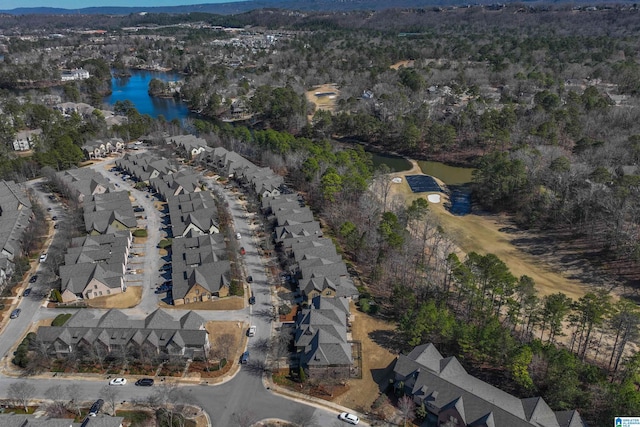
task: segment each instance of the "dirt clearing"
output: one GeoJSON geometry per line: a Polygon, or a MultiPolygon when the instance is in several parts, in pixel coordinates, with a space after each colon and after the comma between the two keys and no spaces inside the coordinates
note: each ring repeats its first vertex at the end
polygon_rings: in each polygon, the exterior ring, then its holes
{"type": "MultiPolygon", "coordinates": [[[[307,101],[315,105],[315,110],[324,110],[332,112],[335,110],[336,101],[340,94],[336,84],[330,83],[314,87],[314,88],[305,93],[307,101]]],[[[311,121],[312,115],[308,117],[311,121]]]]}
{"type": "Polygon", "coordinates": [[[362,343],[362,379],[352,379],[348,380],[349,390],[335,399],[336,403],[364,412],[368,412],[372,404],[380,394],[380,386],[385,386],[391,372],[388,368],[396,355],[378,344],[371,337],[383,335],[388,331],[395,331],[396,325],[370,316],[357,310],[353,302],[350,307],[354,317],[352,332],[353,339],[362,343]]]}
{"type": "Polygon", "coordinates": [[[400,61],[390,66],[391,69],[397,70],[401,68],[406,68],[413,67],[415,61],[413,60],[402,60],[404,61],[400,61]]]}
{"type": "MultiPolygon", "coordinates": [[[[576,272],[568,271],[561,271],[546,262],[541,258],[524,252],[511,243],[516,238],[535,237],[533,233],[517,229],[511,222],[507,216],[486,214],[482,215],[471,214],[463,216],[454,216],[445,209],[443,203],[437,204],[431,203],[430,207],[432,212],[437,216],[447,234],[451,237],[459,248],[459,257],[473,251],[484,254],[493,253],[506,263],[515,276],[527,275],[535,280],[539,294],[542,296],[558,292],[563,292],[573,299],[577,299],[591,290],[588,284],[568,278],[576,272]]],[[[391,174],[392,177],[402,177],[402,182],[398,184],[392,184],[390,196],[402,199],[407,205],[419,198],[426,198],[428,193],[413,193],[406,182],[405,175],[422,174],[417,162],[411,161],[413,168],[409,171],[391,174]]]]}
{"type": "Polygon", "coordinates": [[[139,304],[142,294],[142,286],[127,286],[127,291],[119,294],[108,296],[104,296],[86,300],[88,306],[92,308],[110,309],[113,308],[120,309],[131,308],[139,304]]]}

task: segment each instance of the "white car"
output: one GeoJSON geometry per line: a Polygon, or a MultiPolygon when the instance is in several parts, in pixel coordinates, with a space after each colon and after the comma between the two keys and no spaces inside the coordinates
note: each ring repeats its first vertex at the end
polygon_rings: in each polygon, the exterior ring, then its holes
{"type": "Polygon", "coordinates": [[[109,385],[114,386],[124,386],[127,382],[128,381],[124,378],[113,378],[109,383],[109,385]]]}
{"type": "Polygon", "coordinates": [[[251,325],[247,332],[248,337],[252,337],[255,336],[257,328],[255,325],[251,325]]]}
{"type": "Polygon", "coordinates": [[[337,417],[341,420],[353,425],[357,425],[359,422],[359,418],[356,416],[352,414],[345,412],[343,412],[337,417]]]}
{"type": "Polygon", "coordinates": [[[39,262],[45,262],[47,258],[47,254],[46,253],[42,253],[44,254],[41,254],[39,258],[39,262]]]}
{"type": "Polygon", "coordinates": [[[236,239],[239,240],[241,239],[241,235],[238,231],[236,234],[236,239]]]}

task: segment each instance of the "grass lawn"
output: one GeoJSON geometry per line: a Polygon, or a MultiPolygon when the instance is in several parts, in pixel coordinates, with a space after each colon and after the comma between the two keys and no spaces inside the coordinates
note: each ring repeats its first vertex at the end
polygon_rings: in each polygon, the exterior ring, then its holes
{"type": "Polygon", "coordinates": [[[205,324],[205,327],[209,335],[209,340],[212,347],[218,346],[217,341],[219,337],[227,334],[231,336],[232,340],[226,344],[227,351],[228,353],[226,369],[230,371],[234,369],[238,364],[240,356],[244,350],[246,342],[246,331],[248,327],[248,324],[244,322],[226,321],[210,321],[205,324]]]}
{"type": "Polygon", "coordinates": [[[362,364],[363,372],[362,379],[352,379],[348,381],[349,390],[335,399],[336,403],[365,412],[369,411],[371,405],[380,394],[379,384],[385,385],[389,374],[391,373],[390,369],[386,369],[397,356],[385,348],[373,341],[372,336],[378,334],[395,330],[396,325],[368,315],[358,311],[353,302],[350,309],[355,318],[353,322],[352,333],[353,339],[362,343],[362,364]]]}
{"type": "MultiPolygon", "coordinates": [[[[526,253],[517,248],[511,241],[516,238],[531,237],[531,233],[516,229],[514,235],[514,226],[506,216],[489,214],[483,215],[470,214],[463,216],[455,216],[448,212],[444,207],[443,203],[430,204],[431,211],[436,215],[447,234],[452,238],[459,248],[459,255],[462,260],[465,254],[474,251],[482,254],[493,253],[506,263],[515,276],[527,275],[535,280],[540,296],[558,292],[563,292],[573,299],[577,299],[590,290],[586,285],[578,281],[569,278],[571,271],[559,271],[541,258],[526,253]]],[[[403,181],[399,184],[392,184],[390,197],[400,197],[408,205],[418,198],[426,198],[426,193],[415,194],[411,191],[403,176],[407,175],[422,174],[417,162],[412,161],[413,167],[410,171],[391,174],[391,177],[401,177],[403,181]]]]}
{"type": "Polygon", "coordinates": [[[170,305],[160,302],[159,304],[160,308],[175,309],[206,310],[238,310],[244,308],[244,302],[243,297],[232,296],[210,301],[198,302],[175,306],[176,305],[170,305]]]}
{"type": "Polygon", "coordinates": [[[86,300],[88,306],[92,308],[98,308],[107,309],[114,308],[121,309],[134,307],[140,302],[142,294],[142,287],[138,286],[127,286],[127,291],[119,294],[108,296],[104,296],[92,299],[86,300]]]}

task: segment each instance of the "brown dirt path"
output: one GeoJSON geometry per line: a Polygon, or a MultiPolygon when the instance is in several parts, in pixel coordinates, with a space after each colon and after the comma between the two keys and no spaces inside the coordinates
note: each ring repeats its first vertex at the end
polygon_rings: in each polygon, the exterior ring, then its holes
{"type": "MultiPolygon", "coordinates": [[[[516,229],[508,217],[504,215],[481,215],[473,214],[462,216],[454,216],[446,210],[443,203],[437,204],[430,203],[430,209],[437,216],[447,234],[451,237],[458,247],[460,256],[473,251],[484,254],[493,253],[506,263],[515,276],[527,275],[535,280],[539,294],[542,296],[558,292],[563,292],[573,299],[579,298],[587,292],[591,290],[589,285],[569,278],[573,271],[562,271],[546,262],[541,258],[524,252],[511,243],[516,232],[519,239],[528,236],[533,237],[533,233],[516,229]]],[[[416,194],[411,191],[403,176],[408,175],[423,174],[416,161],[410,160],[413,166],[411,170],[403,172],[390,174],[394,177],[402,177],[402,182],[398,184],[392,184],[391,197],[400,199],[409,204],[418,198],[426,198],[427,193],[416,194]]]]}

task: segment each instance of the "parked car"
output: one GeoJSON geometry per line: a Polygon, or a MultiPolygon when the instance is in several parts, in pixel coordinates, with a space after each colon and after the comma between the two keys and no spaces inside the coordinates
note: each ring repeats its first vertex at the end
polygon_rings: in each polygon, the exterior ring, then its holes
{"type": "Polygon", "coordinates": [[[127,381],[125,378],[113,378],[109,383],[109,385],[114,386],[122,386],[126,385],[127,381]]]}
{"type": "Polygon", "coordinates": [[[143,379],[138,379],[135,383],[136,386],[151,386],[154,384],[154,380],[151,378],[141,378],[143,379]]]}
{"type": "Polygon", "coordinates": [[[32,276],[31,277],[29,281],[29,283],[35,283],[37,281],[38,275],[36,274],[32,276]]]}
{"type": "Polygon", "coordinates": [[[247,331],[247,335],[248,337],[252,337],[255,336],[257,328],[255,325],[251,325],[247,331]]]}
{"type": "Polygon", "coordinates": [[[27,288],[23,293],[24,298],[25,297],[29,296],[32,290],[31,288],[27,288]]]}
{"type": "Polygon", "coordinates": [[[241,255],[245,255],[246,253],[246,251],[244,247],[241,247],[240,249],[240,253],[241,255]]]}
{"type": "Polygon", "coordinates": [[[251,275],[250,274],[247,278],[247,282],[250,283],[254,282],[253,281],[253,279],[251,275]]]}
{"type": "Polygon", "coordinates": [[[240,362],[241,364],[245,364],[248,363],[249,359],[249,353],[250,352],[246,351],[241,355],[240,362]]]}
{"type": "Polygon", "coordinates": [[[11,319],[15,319],[15,318],[19,317],[20,313],[21,313],[21,309],[17,308],[18,309],[15,309],[11,312],[10,317],[11,319]]]}
{"type": "Polygon", "coordinates": [[[345,412],[343,412],[337,417],[341,420],[353,425],[357,425],[359,422],[359,418],[356,416],[352,414],[345,412]]]}
{"type": "Polygon", "coordinates": [[[59,224],[55,223],[57,224],[54,224],[54,227],[52,228],[57,229],[59,228],[59,224]]]}
{"type": "Polygon", "coordinates": [[[137,213],[144,212],[144,208],[142,207],[134,207],[133,211],[137,213]]]}
{"type": "Polygon", "coordinates": [[[89,411],[88,416],[94,417],[98,414],[102,407],[104,403],[104,399],[98,399],[98,400],[94,402],[89,411]]]}
{"type": "Polygon", "coordinates": [[[251,296],[249,298],[249,303],[250,305],[254,305],[256,302],[256,300],[253,292],[251,292],[251,296]]]}
{"type": "Polygon", "coordinates": [[[47,258],[47,253],[42,253],[44,254],[41,254],[39,258],[39,262],[45,262],[47,258]]]}
{"type": "Polygon", "coordinates": [[[49,207],[47,209],[48,212],[52,211],[52,209],[53,208],[49,207]]]}
{"type": "Polygon", "coordinates": [[[239,240],[241,239],[241,235],[238,231],[236,234],[236,239],[239,240]]]}
{"type": "Polygon", "coordinates": [[[57,216],[52,216],[52,220],[55,221],[57,221],[58,217],[57,219],[57,216]]]}

